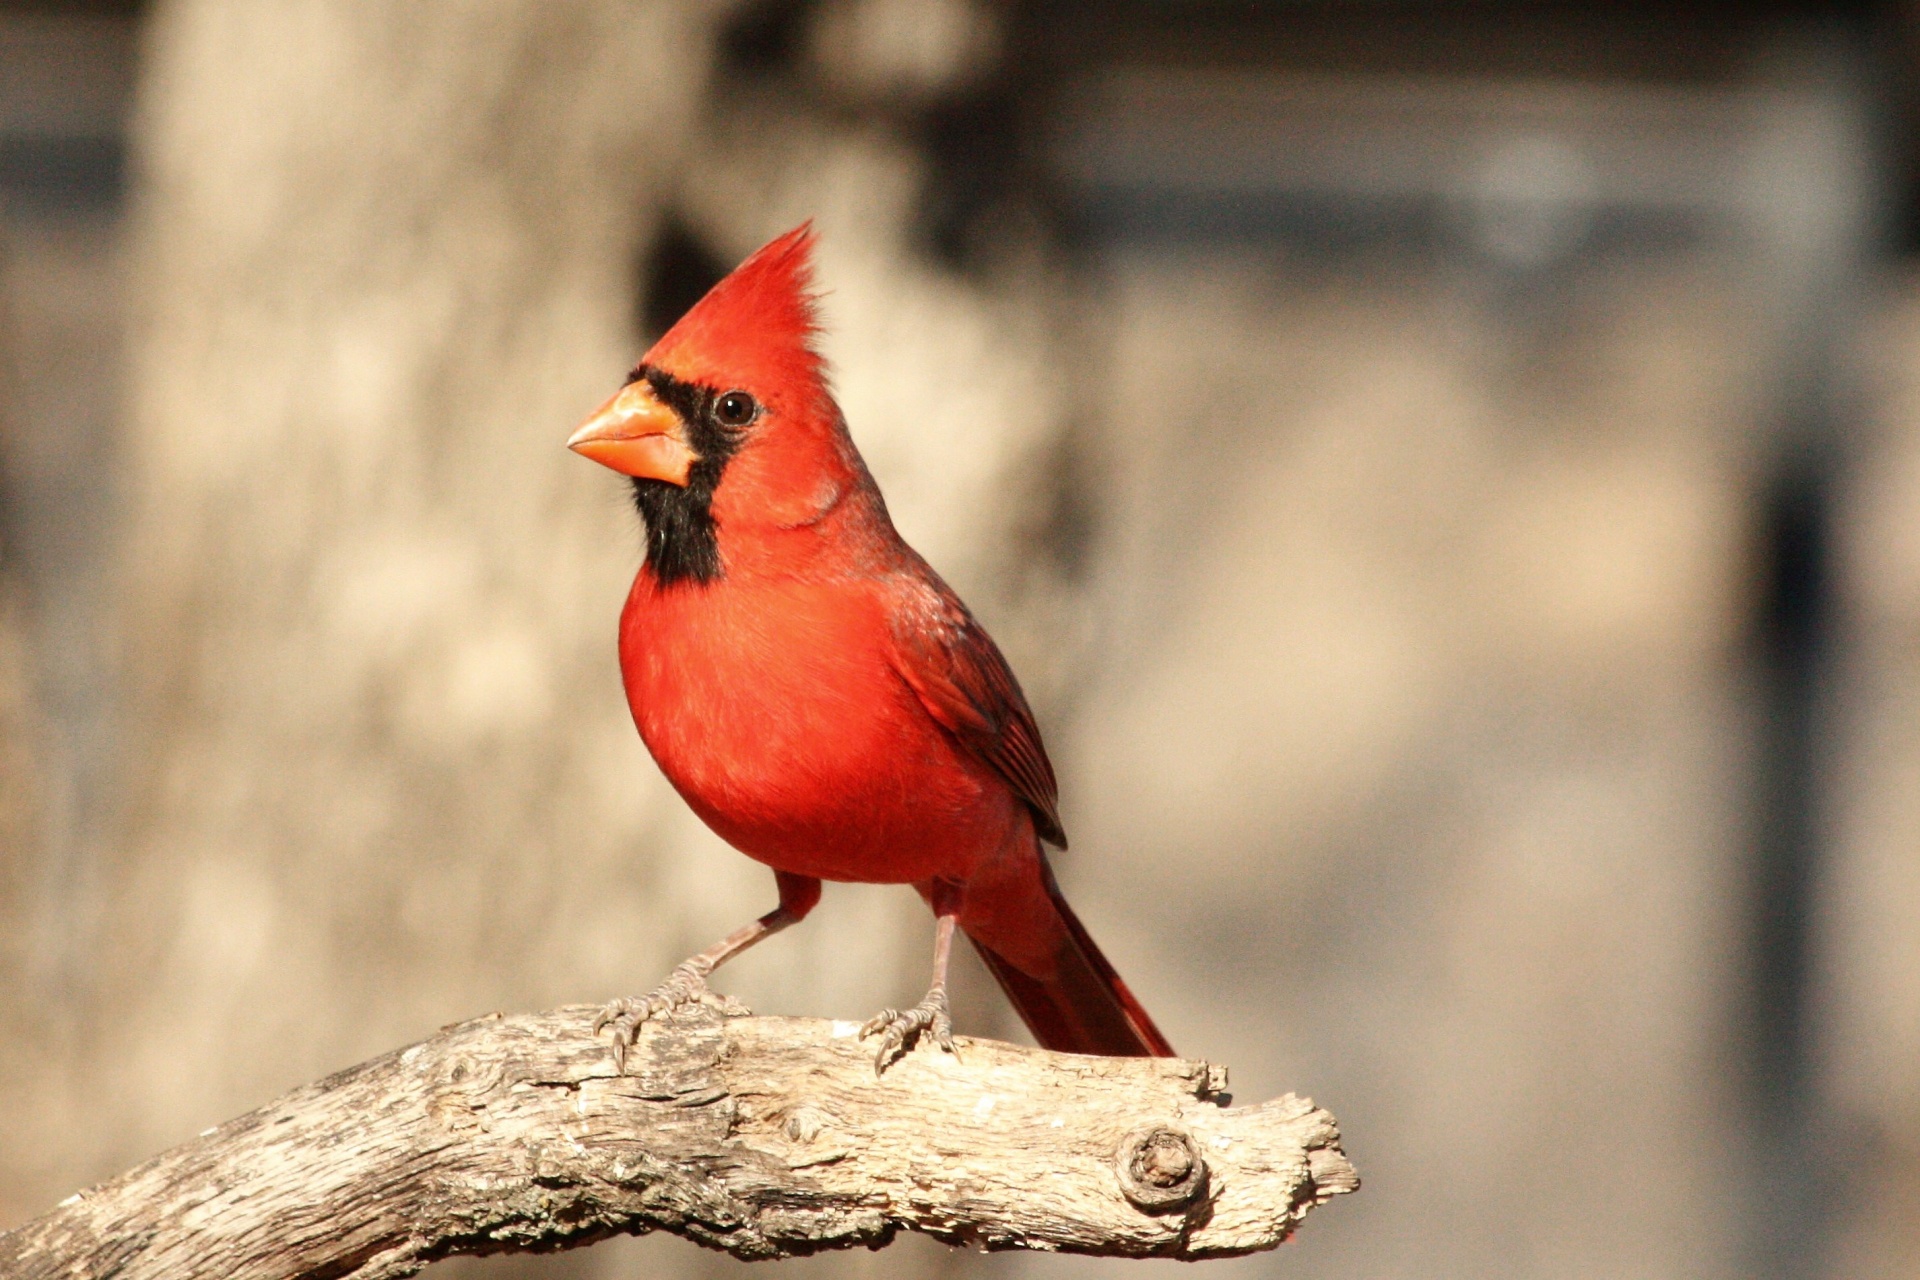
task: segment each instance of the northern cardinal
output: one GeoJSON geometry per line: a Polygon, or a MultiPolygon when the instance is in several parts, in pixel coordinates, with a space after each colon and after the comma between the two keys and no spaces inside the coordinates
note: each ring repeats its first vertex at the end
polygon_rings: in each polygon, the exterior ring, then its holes
{"type": "Polygon", "coordinates": [[[1056,807],[1056,780],[1027,701],[1000,651],[953,591],[898,534],[825,381],[810,287],[813,234],[806,223],[759,249],[691,308],[642,358],[625,385],[568,440],[569,448],[629,477],[645,530],[645,556],[622,613],[619,649],[626,693],[641,736],[679,795],[725,841],[775,870],[779,907],[685,961],[650,995],[609,1003],[594,1028],[612,1024],[618,1065],[642,1022],[708,996],[705,978],[729,958],[804,917],[819,900],[822,880],[912,884],[937,916],[932,988],[916,1008],[884,1011],[861,1030],[879,1037],[877,1072],[924,1034],[952,1050],[946,970],[955,925],[969,937],[1036,1038],[1049,1049],[1110,1055],[1171,1056],[1172,1049],[1061,897],[1041,843],[1067,845],[1056,807]]]}

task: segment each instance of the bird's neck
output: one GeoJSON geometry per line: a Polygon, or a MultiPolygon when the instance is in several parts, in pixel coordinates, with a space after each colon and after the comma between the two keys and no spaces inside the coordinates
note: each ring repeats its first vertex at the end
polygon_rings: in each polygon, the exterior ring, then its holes
{"type": "Polygon", "coordinates": [[[636,499],[646,523],[646,575],[657,589],[703,589],[725,581],[834,575],[843,572],[850,558],[866,564],[890,562],[900,541],[877,487],[863,471],[842,485],[823,486],[810,502],[793,506],[771,520],[765,508],[702,500],[696,491],[672,486],[636,484],[636,499]]]}

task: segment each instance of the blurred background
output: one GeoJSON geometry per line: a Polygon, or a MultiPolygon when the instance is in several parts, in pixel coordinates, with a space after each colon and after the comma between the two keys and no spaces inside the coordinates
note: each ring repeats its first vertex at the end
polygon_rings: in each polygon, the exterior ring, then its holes
{"type": "MultiPolygon", "coordinates": [[[[1183,1052],[1230,1065],[1243,1101],[1299,1090],[1337,1113],[1366,1184],[1273,1255],[1205,1267],[1216,1276],[1903,1277],[1920,1274],[1920,200],[1920,13],[1897,3],[1440,4],[1405,0],[432,0],[187,0],[81,4],[0,2],[0,1229],[280,1091],[474,1015],[644,991],[677,959],[772,904],[771,877],[702,830],[658,777],[630,725],[615,670],[614,623],[640,547],[621,483],[560,447],[652,338],[758,242],[812,216],[838,392],[904,532],[976,607],[1022,673],[1060,770],[1072,847],[1058,873],[1095,933],[1183,1052]]],[[[728,968],[721,984],[762,1011],[858,1018],[924,990],[930,920],[903,889],[834,886],[809,923],[728,968]]],[[[777,1267],[804,1276],[1068,1277],[1169,1267],[960,1253],[917,1240],[777,1267]]],[[[554,1257],[441,1264],[441,1279],[737,1275],[741,1264],[651,1236],[554,1257]]],[[[1023,1036],[969,955],[957,1002],[964,1031],[1023,1036]]]]}

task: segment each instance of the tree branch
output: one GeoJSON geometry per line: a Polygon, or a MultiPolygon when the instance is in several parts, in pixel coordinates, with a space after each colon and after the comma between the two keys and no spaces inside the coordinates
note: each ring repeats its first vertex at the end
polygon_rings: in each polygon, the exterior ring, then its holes
{"type": "Polygon", "coordinates": [[[1223,1070],[1193,1061],[1078,1057],[960,1037],[957,1056],[921,1046],[875,1078],[870,1050],[846,1023],[691,1012],[646,1028],[620,1077],[604,1042],[588,1033],[593,1009],[579,1005],[535,1015],[480,1018],[297,1090],[65,1201],[52,1212],[0,1238],[0,1276],[262,1280],[403,1277],[446,1255],[569,1249],[621,1232],[671,1231],[747,1259],[783,1257],[854,1245],[883,1246],[904,1226],[958,1245],[1194,1259],[1254,1252],[1280,1244],[1315,1204],[1358,1187],[1331,1115],[1292,1095],[1255,1107],[1229,1108],[1223,1070]]]}

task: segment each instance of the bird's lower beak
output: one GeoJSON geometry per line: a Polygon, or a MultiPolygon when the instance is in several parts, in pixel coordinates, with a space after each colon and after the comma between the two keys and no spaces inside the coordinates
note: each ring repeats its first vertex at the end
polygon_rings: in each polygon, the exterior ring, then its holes
{"type": "Polygon", "coordinates": [[[634,477],[654,479],[685,487],[695,455],[686,440],[684,425],[678,414],[659,400],[643,378],[626,386],[590,417],[566,443],[569,448],[620,473],[634,477]]]}

